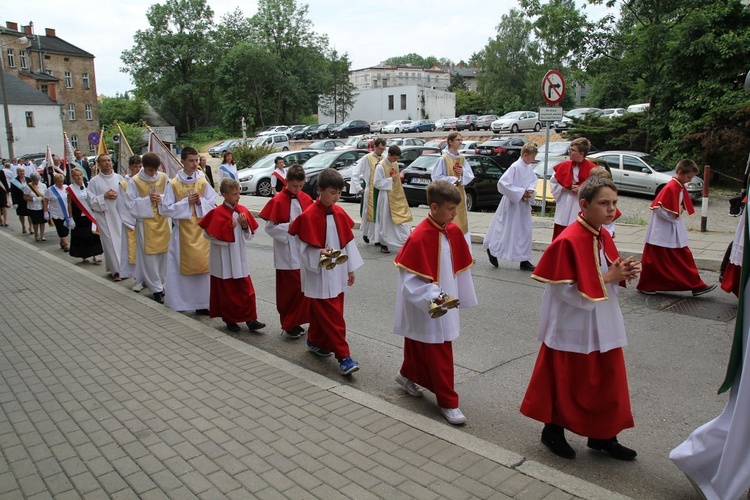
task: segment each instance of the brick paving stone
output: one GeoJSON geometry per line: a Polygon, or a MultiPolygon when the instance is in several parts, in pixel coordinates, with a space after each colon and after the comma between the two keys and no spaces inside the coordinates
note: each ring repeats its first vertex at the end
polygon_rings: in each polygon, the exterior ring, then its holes
{"type": "Polygon", "coordinates": [[[554,488],[548,484],[534,479],[530,484],[514,495],[514,498],[518,500],[541,500],[554,490],[554,488]]]}
{"type": "Polygon", "coordinates": [[[253,472],[249,470],[246,470],[234,476],[234,479],[240,483],[243,487],[253,493],[264,489],[269,487],[268,483],[253,472]]]}
{"type": "Polygon", "coordinates": [[[494,493],[493,489],[470,478],[462,475],[451,484],[456,487],[466,491],[478,498],[489,498],[494,493]]]}
{"type": "Polygon", "coordinates": [[[286,500],[289,498],[271,487],[270,487],[260,491],[256,494],[257,498],[261,500],[286,500]]]}
{"type": "Polygon", "coordinates": [[[545,500],[571,500],[575,497],[559,489],[556,489],[543,498],[545,500]]]}
{"type": "Polygon", "coordinates": [[[127,488],[127,483],[122,479],[118,473],[112,471],[112,472],[105,474],[101,476],[97,476],[97,479],[102,486],[110,495],[116,492],[127,488]]]}
{"type": "Polygon", "coordinates": [[[497,490],[505,494],[512,496],[514,496],[530,485],[535,480],[519,473],[516,473],[508,479],[497,486],[497,490]]]}
{"type": "Polygon", "coordinates": [[[241,486],[238,482],[225,472],[223,470],[219,470],[209,475],[207,478],[210,481],[221,491],[225,493],[229,492],[241,487],[241,486]]]}

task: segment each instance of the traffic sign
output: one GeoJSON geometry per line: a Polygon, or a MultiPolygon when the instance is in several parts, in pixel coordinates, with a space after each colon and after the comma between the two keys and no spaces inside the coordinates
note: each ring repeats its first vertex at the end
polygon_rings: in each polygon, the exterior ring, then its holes
{"type": "Polygon", "coordinates": [[[88,140],[89,144],[93,145],[97,145],[100,141],[100,137],[99,133],[95,132],[91,132],[88,136],[88,140]]]}
{"type": "Polygon", "coordinates": [[[542,82],[542,93],[543,97],[548,104],[553,105],[559,103],[563,98],[565,91],[565,81],[561,73],[556,70],[550,70],[545,75],[542,82]]]}
{"type": "Polygon", "coordinates": [[[546,122],[560,121],[563,117],[563,111],[562,107],[539,107],[539,121],[546,122]]]}

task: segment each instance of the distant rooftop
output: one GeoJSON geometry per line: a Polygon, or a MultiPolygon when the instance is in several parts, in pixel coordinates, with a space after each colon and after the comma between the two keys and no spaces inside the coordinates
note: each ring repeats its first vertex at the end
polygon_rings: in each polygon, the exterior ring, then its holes
{"type": "Polygon", "coordinates": [[[30,40],[26,50],[37,51],[60,54],[65,54],[83,57],[95,58],[94,55],[83,50],[56,36],[56,29],[46,28],[44,35],[36,34],[32,23],[21,27],[18,23],[7,21],[4,26],[0,26],[0,35],[19,37],[25,36],[30,40]]]}

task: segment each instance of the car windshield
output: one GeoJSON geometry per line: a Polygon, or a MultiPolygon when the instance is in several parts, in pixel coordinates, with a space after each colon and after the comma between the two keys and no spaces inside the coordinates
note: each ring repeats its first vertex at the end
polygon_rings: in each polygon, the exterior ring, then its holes
{"type": "MultiPolygon", "coordinates": [[[[561,162],[564,161],[564,158],[554,158],[550,157],[548,162],[549,166],[547,170],[547,178],[550,179],[554,172],[554,167],[561,162]]],[[[534,165],[534,171],[538,178],[542,178],[544,175],[544,161],[540,161],[534,165]]]]}
{"type": "Polygon", "coordinates": [[[521,116],[521,112],[511,112],[502,116],[501,119],[515,119],[521,116]]]}
{"type": "Polygon", "coordinates": [[[563,142],[554,142],[540,146],[538,149],[538,155],[541,156],[546,152],[549,146],[549,155],[564,155],[568,154],[568,150],[571,142],[563,142]]]}
{"type": "Polygon", "coordinates": [[[345,145],[350,146],[354,146],[358,143],[361,138],[361,136],[353,136],[349,138],[348,139],[345,143],[345,145]]]}
{"type": "Polygon", "coordinates": [[[490,147],[503,146],[507,145],[510,139],[506,138],[507,139],[497,139],[489,140],[485,142],[480,144],[480,146],[488,146],[490,147]]]}
{"type": "Polygon", "coordinates": [[[657,172],[669,172],[674,170],[662,161],[650,155],[646,155],[641,157],[641,159],[648,164],[651,168],[657,172]]]}
{"type": "Polygon", "coordinates": [[[440,157],[438,156],[428,155],[430,156],[421,156],[416,159],[410,164],[409,169],[416,169],[428,172],[431,172],[440,157]]]}
{"type": "Polygon", "coordinates": [[[255,162],[250,168],[253,169],[259,169],[272,167],[274,164],[274,159],[279,156],[276,152],[263,157],[255,162]]]}
{"type": "Polygon", "coordinates": [[[338,155],[336,154],[327,154],[323,153],[308,160],[304,165],[304,171],[319,170],[328,167],[338,155]]]}
{"type": "Polygon", "coordinates": [[[581,108],[577,109],[574,109],[569,111],[564,115],[570,118],[579,118],[585,116],[590,110],[590,108],[581,108]]]}
{"type": "Polygon", "coordinates": [[[264,144],[264,142],[268,140],[268,136],[262,136],[264,137],[259,137],[252,141],[249,145],[251,147],[255,147],[260,146],[264,144]]]}

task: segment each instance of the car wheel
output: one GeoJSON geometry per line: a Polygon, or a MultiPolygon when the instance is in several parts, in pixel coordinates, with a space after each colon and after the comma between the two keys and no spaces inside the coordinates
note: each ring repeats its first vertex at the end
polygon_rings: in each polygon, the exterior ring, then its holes
{"type": "Polygon", "coordinates": [[[467,212],[471,211],[475,208],[476,204],[476,194],[472,191],[467,191],[465,192],[466,198],[466,202],[467,212]]]}
{"type": "Polygon", "coordinates": [[[541,124],[538,122],[537,122],[534,127],[534,132],[539,132],[541,129],[541,124]]]}
{"type": "Polygon", "coordinates": [[[282,151],[289,151],[289,148],[285,146],[282,148],[282,151]]]}
{"type": "Polygon", "coordinates": [[[434,126],[432,127],[431,128],[430,132],[435,132],[436,128],[434,126]]]}
{"type": "Polygon", "coordinates": [[[257,189],[257,195],[267,197],[271,196],[273,191],[269,179],[263,179],[258,182],[257,189]]]}
{"type": "Polygon", "coordinates": [[[399,134],[400,133],[400,129],[399,128],[395,128],[394,132],[395,134],[399,134]]]}
{"type": "Polygon", "coordinates": [[[658,196],[661,191],[665,186],[666,185],[661,185],[659,186],[658,186],[655,192],[655,193],[654,197],[658,196]]]}
{"type": "Polygon", "coordinates": [[[511,127],[510,132],[513,133],[518,133],[519,131],[518,125],[517,124],[513,124],[511,127]]]}
{"type": "Polygon", "coordinates": [[[493,130],[494,135],[495,134],[499,134],[501,132],[498,130],[493,130]]]}
{"type": "Polygon", "coordinates": [[[341,138],[343,139],[348,138],[348,134],[344,132],[343,131],[340,135],[340,139],[341,138]]]}
{"type": "Polygon", "coordinates": [[[471,131],[475,131],[476,129],[475,125],[471,124],[469,127],[470,132],[471,131]]]}

